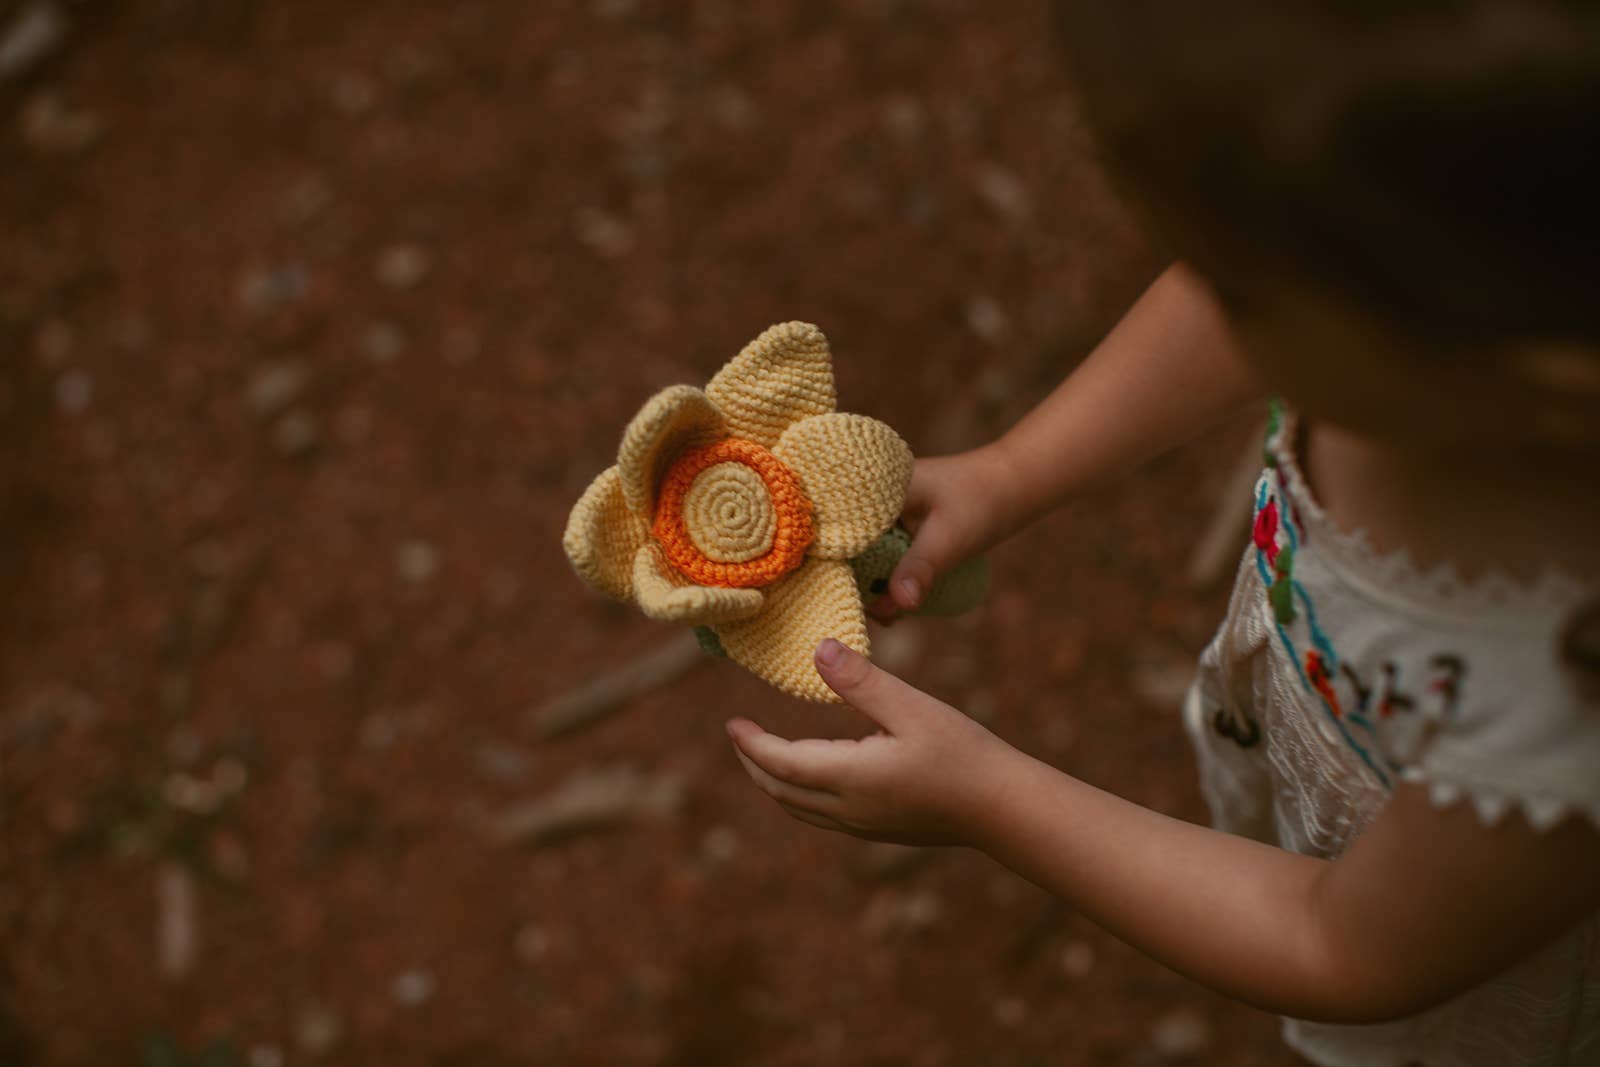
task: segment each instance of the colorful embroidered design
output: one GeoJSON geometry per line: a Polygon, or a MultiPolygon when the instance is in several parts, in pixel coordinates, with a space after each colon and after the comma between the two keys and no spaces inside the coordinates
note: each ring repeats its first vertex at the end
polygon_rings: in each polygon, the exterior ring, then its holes
{"type": "Polygon", "coordinates": [[[1321,695],[1328,708],[1336,718],[1344,715],[1336,693],[1331,682],[1331,674],[1328,665],[1315,649],[1306,652],[1305,663],[1305,675],[1316,692],[1321,695]]]}
{"type": "Polygon", "coordinates": [[[1276,469],[1278,465],[1277,458],[1271,447],[1270,442],[1276,437],[1283,423],[1284,410],[1282,402],[1279,398],[1273,397],[1268,402],[1268,413],[1265,436],[1267,442],[1263,448],[1263,461],[1265,466],[1272,469],[1276,469]]]}
{"type": "Polygon", "coordinates": [[[1459,699],[1461,682],[1465,672],[1465,664],[1461,657],[1453,654],[1436,654],[1430,658],[1429,667],[1438,674],[1429,682],[1428,691],[1438,697],[1440,710],[1446,716],[1453,716],[1459,699]]]}
{"type": "Polygon", "coordinates": [[[1275,565],[1278,553],[1277,537],[1279,528],[1277,500],[1269,499],[1266,504],[1257,511],[1253,528],[1252,540],[1256,548],[1266,554],[1269,565],[1275,565]]]}
{"type": "MultiPolygon", "coordinates": [[[[1380,694],[1377,701],[1377,711],[1380,721],[1415,710],[1415,701],[1408,695],[1398,690],[1398,669],[1392,661],[1385,661],[1381,668],[1382,674],[1380,694]]],[[[1363,710],[1367,703],[1367,692],[1361,689],[1363,710]]]]}
{"type": "Polygon", "coordinates": [[[1295,620],[1293,584],[1293,562],[1295,549],[1293,544],[1279,546],[1278,539],[1280,524],[1277,499],[1270,499],[1256,514],[1252,537],[1255,547],[1264,554],[1272,574],[1268,589],[1269,602],[1279,623],[1287,625],[1295,620]]]}
{"type": "Polygon", "coordinates": [[[1345,742],[1388,788],[1392,769],[1377,755],[1370,723],[1361,711],[1347,715],[1334,686],[1342,665],[1333,645],[1319,624],[1313,603],[1293,574],[1294,558],[1302,543],[1298,527],[1289,514],[1292,509],[1281,506],[1273,486],[1278,475],[1274,471],[1263,475],[1257,489],[1253,538],[1258,573],[1266,590],[1278,637],[1305,688],[1314,694],[1345,742]],[[1302,619],[1311,647],[1302,655],[1287,628],[1302,619]]]}
{"type": "MultiPolygon", "coordinates": [[[[1402,689],[1401,667],[1393,661],[1383,661],[1376,685],[1368,685],[1353,666],[1342,661],[1319,619],[1312,599],[1295,575],[1295,559],[1304,548],[1304,538],[1294,502],[1281,491],[1277,469],[1264,473],[1257,487],[1252,537],[1257,569],[1278,637],[1304,688],[1314,695],[1343,740],[1388,788],[1395,773],[1416,759],[1439,728],[1455,716],[1466,666],[1459,656],[1444,652],[1428,659],[1421,700],[1402,689]],[[1308,646],[1299,647],[1296,635],[1308,646]]],[[[1231,737],[1244,728],[1218,720],[1218,732],[1231,737]]]]}
{"type": "Polygon", "coordinates": [[[1283,625],[1288,625],[1295,621],[1293,568],[1294,548],[1286,546],[1276,554],[1276,558],[1271,564],[1274,578],[1268,589],[1268,596],[1278,622],[1283,625]]]}

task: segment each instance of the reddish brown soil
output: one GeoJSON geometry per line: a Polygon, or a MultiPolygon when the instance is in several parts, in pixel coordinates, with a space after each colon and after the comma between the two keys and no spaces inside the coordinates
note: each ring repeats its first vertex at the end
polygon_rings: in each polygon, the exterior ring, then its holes
{"type": "MultiPolygon", "coordinates": [[[[1159,1063],[1158,1020],[1198,1026],[1192,1063],[1288,1064],[1271,1020],[1170,975],[978,854],[951,850],[900,872],[873,872],[871,847],[790,821],[746,781],[721,731],[734,711],[790,734],[856,729],[849,714],[793,704],[726,664],[706,665],[592,731],[535,744],[527,715],[542,701],[659,643],[666,631],[587,595],[557,546],[565,513],[642,399],[666,383],[701,381],[767,323],[806,318],[832,337],[844,406],[889,420],[925,455],[994,435],[1070,368],[1158,264],[1096,171],[1042,12],[1035,4],[614,0],[579,3],[132,0],[79,7],[67,50],[0,96],[0,730],[4,847],[0,857],[0,1063],[80,1065],[159,1063],[160,1042],[248,1064],[1054,1065],[1159,1063]],[[481,817],[545,793],[580,768],[620,764],[683,776],[688,802],[677,818],[531,849],[491,844],[481,817]],[[188,975],[164,979],[157,964],[157,886],[164,863],[197,878],[198,957],[188,975]],[[244,770],[242,787],[213,813],[182,789],[244,770]]],[[[1204,643],[1222,600],[1186,590],[1181,570],[1237,438],[1207,442],[1076,506],[995,553],[997,592],[970,621],[907,623],[886,648],[901,674],[979,714],[1008,740],[1098,784],[1183,817],[1203,817],[1174,709],[1131,694],[1204,643]]]]}

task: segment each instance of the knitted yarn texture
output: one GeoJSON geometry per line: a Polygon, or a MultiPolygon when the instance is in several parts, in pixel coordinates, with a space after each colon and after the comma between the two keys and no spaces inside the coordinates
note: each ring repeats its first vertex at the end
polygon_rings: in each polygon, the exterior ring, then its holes
{"type": "Polygon", "coordinates": [[[873,546],[901,513],[913,459],[906,444],[886,423],[837,410],[829,345],[817,326],[793,321],[768,328],[717,373],[704,389],[673,386],[651,398],[625,429],[616,464],[599,475],[572,509],[562,544],[577,575],[611,598],[635,603],[649,617],[707,628],[725,655],[783,691],[808,700],[838,702],[816,671],[811,657],[820,641],[830,636],[863,654],[870,653],[862,599],[850,561],[873,546]]]}

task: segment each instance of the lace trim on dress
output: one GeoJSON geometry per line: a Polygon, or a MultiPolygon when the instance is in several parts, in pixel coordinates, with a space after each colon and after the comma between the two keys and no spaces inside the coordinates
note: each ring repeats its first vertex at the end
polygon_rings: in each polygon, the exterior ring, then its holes
{"type": "MultiPolygon", "coordinates": [[[[1276,468],[1283,492],[1295,510],[1306,541],[1321,562],[1362,593],[1397,610],[1413,613],[1420,610],[1447,619],[1453,628],[1521,628],[1564,616],[1595,595],[1593,585],[1556,568],[1546,567],[1534,581],[1520,581],[1498,570],[1469,581],[1449,562],[1424,570],[1404,548],[1389,553],[1375,550],[1364,530],[1346,531],[1337,525],[1310,491],[1297,457],[1299,421],[1292,411],[1280,407],[1270,425],[1266,448],[1269,464],[1276,468]]],[[[1488,782],[1464,780],[1457,774],[1413,764],[1400,771],[1400,780],[1425,787],[1433,807],[1443,810],[1468,801],[1486,827],[1499,823],[1511,810],[1520,810],[1531,827],[1543,833],[1571,814],[1583,814],[1600,828],[1600,804],[1587,804],[1550,793],[1519,789],[1514,793],[1488,782]]]]}
{"type": "Polygon", "coordinates": [[[1299,421],[1292,409],[1283,408],[1270,433],[1265,447],[1284,479],[1319,556],[1343,578],[1378,599],[1401,608],[1419,608],[1463,622],[1463,617],[1500,616],[1492,621],[1517,624],[1529,615],[1546,616],[1571,610],[1595,592],[1587,583],[1561,569],[1546,566],[1533,581],[1521,581],[1497,569],[1468,580],[1448,560],[1428,569],[1418,565],[1405,547],[1389,552],[1377,551],[1364,528],[1348,532],[1337,525],[1310,491],[1296,455],[1299,421]]]}
{"type": "Polygon", "coordinates": [[[1402,774],[1403,781],[1427,787],[1430,802],[1436,809],[1444,810],[1465,801],[1471,804],[1484,826],[1495,826],[1511,810],[1520,810],[1531,827],[1540,833],[1549,830],[1570,814],[1585,814],[1596,827],[1600,827],[1600,805],[1584,806],[1554,795],[1509,795],[1497,787],[1481,784],[1469,785],[1429,778],[1421,768],[1410,768],[1402,774]]]}

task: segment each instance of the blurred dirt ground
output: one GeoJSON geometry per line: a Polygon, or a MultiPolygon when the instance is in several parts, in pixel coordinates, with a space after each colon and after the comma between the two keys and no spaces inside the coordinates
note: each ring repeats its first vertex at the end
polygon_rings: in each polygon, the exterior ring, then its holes
{"type": "MultiPolygon", "coordinates": [[[[699,383],[769,322],[809,319],[832,338],[843,406],[890,421],[922,455],[958,449],[995,435],[1066,372],[1159,265],[1097,171],[1038,3],[609,0],[325,3],[320,0],[45,0],[60,33],[0,86],[0,1063],[26,1065],[460,1064],[865,1065],[1288,1064],[1272,1020],[1205,993],[1127,949],[976,853],[896,853],[793,823],[745,780],[721,730],[735,711],[788,733],[860,730],[850,713],[790,703],[727,664],[704,664],[587,732],[544,742],[529,717],[548,698],[643,655],[674,635],[585,592],[557,545],[565,514],[643,398],[671,382],[699,383]],[[661,787],[655,811],[634,824],[532,844],[495,838],[493,820],[598,772],[661,787]]],[[[899,625],[878,646],[884,662],[1045,760],[1162,810],[1202,818],[1175,697],[1221,610],[1221,593],[1188,591],[1182,567],[1245,427],[1091,496],[995,553],[996,593],[971,619],[899,625]]],[[[0,36],[30,3],[0,2],[0,36]]]]}

